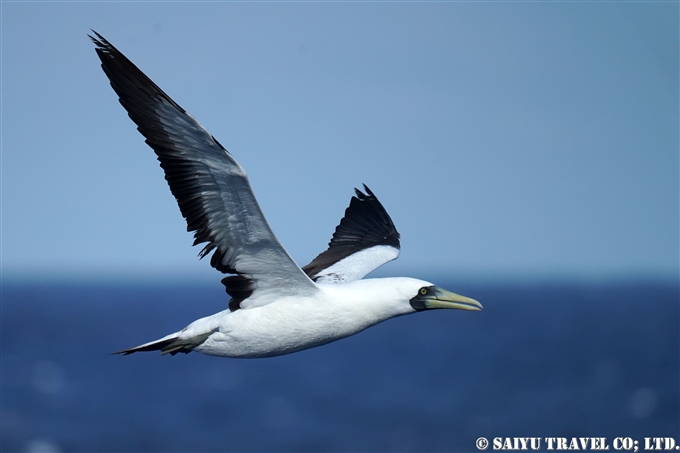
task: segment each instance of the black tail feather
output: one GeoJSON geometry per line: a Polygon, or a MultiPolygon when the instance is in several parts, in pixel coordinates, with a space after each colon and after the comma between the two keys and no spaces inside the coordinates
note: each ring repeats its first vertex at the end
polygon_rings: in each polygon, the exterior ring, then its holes
{"type": "Polygon", "coordinates": [[[187,354],[204,342],[207,338],[219,329],[215,329],[211,331],[195,337],[181,339],[176,336],[166,339],[119,351],[112,353],[115,354],[129,355],[137,352],[161,351],[161,355],[169,354],[174,356],[179,353],[187,354]]]}

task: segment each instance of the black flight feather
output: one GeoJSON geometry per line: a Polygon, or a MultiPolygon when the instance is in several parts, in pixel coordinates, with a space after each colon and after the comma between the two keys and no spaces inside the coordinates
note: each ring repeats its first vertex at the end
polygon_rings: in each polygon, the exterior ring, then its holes
{"type": "Polygon", "coordinates": [[[315,280],[320,272],[347,257],[359,251],[380,245],[390,246],[400,249],[400,236],[390,217],[380,202],[370,189],[364,184],[365,193],[355,188],[356,196],[352,197],[350,204],[335,231],[329,244],[329,248],[320,254],[308,264],[302,268],[309,277],[315,280]]]}

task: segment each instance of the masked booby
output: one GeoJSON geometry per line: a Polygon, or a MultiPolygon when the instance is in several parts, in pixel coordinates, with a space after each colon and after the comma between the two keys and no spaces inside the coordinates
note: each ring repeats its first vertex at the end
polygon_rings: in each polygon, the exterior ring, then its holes
{"type": "Polygon", "coordinates": [[[411,278],[362,279],[372,270],[398,257],[400,249],[399,235],[390,217],[371,190],[365,184],[362,191],[357,189],[326,250],[302,269],[295,263],[272,232],[256,200],[244,170],[234,158],[210,133],[102,36],[93,31],[96,37],[91,36],[104,71],[123,106],[157,156],[171,190],[187,223],[187,230],[194,233],[194,245],[205,244],[199,255],[202,259],[211,253],[210,265],[227,276],[221,280],[231,298],[225,311],[194,321],[183,329],[155,341],[117,352],[125,355],[143,351],[159,351],[163,354],[198,352],[210,355],[229,357],[268,357],[291,353],[331,342],[354,334],[390,318],[431,309],[482,310],[480,302],[443,289],[428,282],[411,278]]]}

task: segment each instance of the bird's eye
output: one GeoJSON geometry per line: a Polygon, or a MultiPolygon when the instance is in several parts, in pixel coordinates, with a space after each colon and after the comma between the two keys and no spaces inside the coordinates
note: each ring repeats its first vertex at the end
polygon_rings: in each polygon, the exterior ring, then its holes
{"type": "Polygon", "coordinates": [[[420,294],[422,295],[426,295],[427,293],[427,289],[425,288],[421,288],[420,290],[420,294]]]}

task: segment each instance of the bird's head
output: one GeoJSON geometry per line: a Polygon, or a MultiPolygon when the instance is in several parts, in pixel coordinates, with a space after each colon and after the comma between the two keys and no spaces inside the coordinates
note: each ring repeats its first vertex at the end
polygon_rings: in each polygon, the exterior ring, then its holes
{"type": "Polygon", "coordinates": [[[419,311],[434,309],[450,309],[473,310],[475,311],[482,310],[482,306],[478,301],[452,292],[426,282],[420,281],[418,287],[415,293],[409,300],[410,305],[414,310],[419,311]]]}

